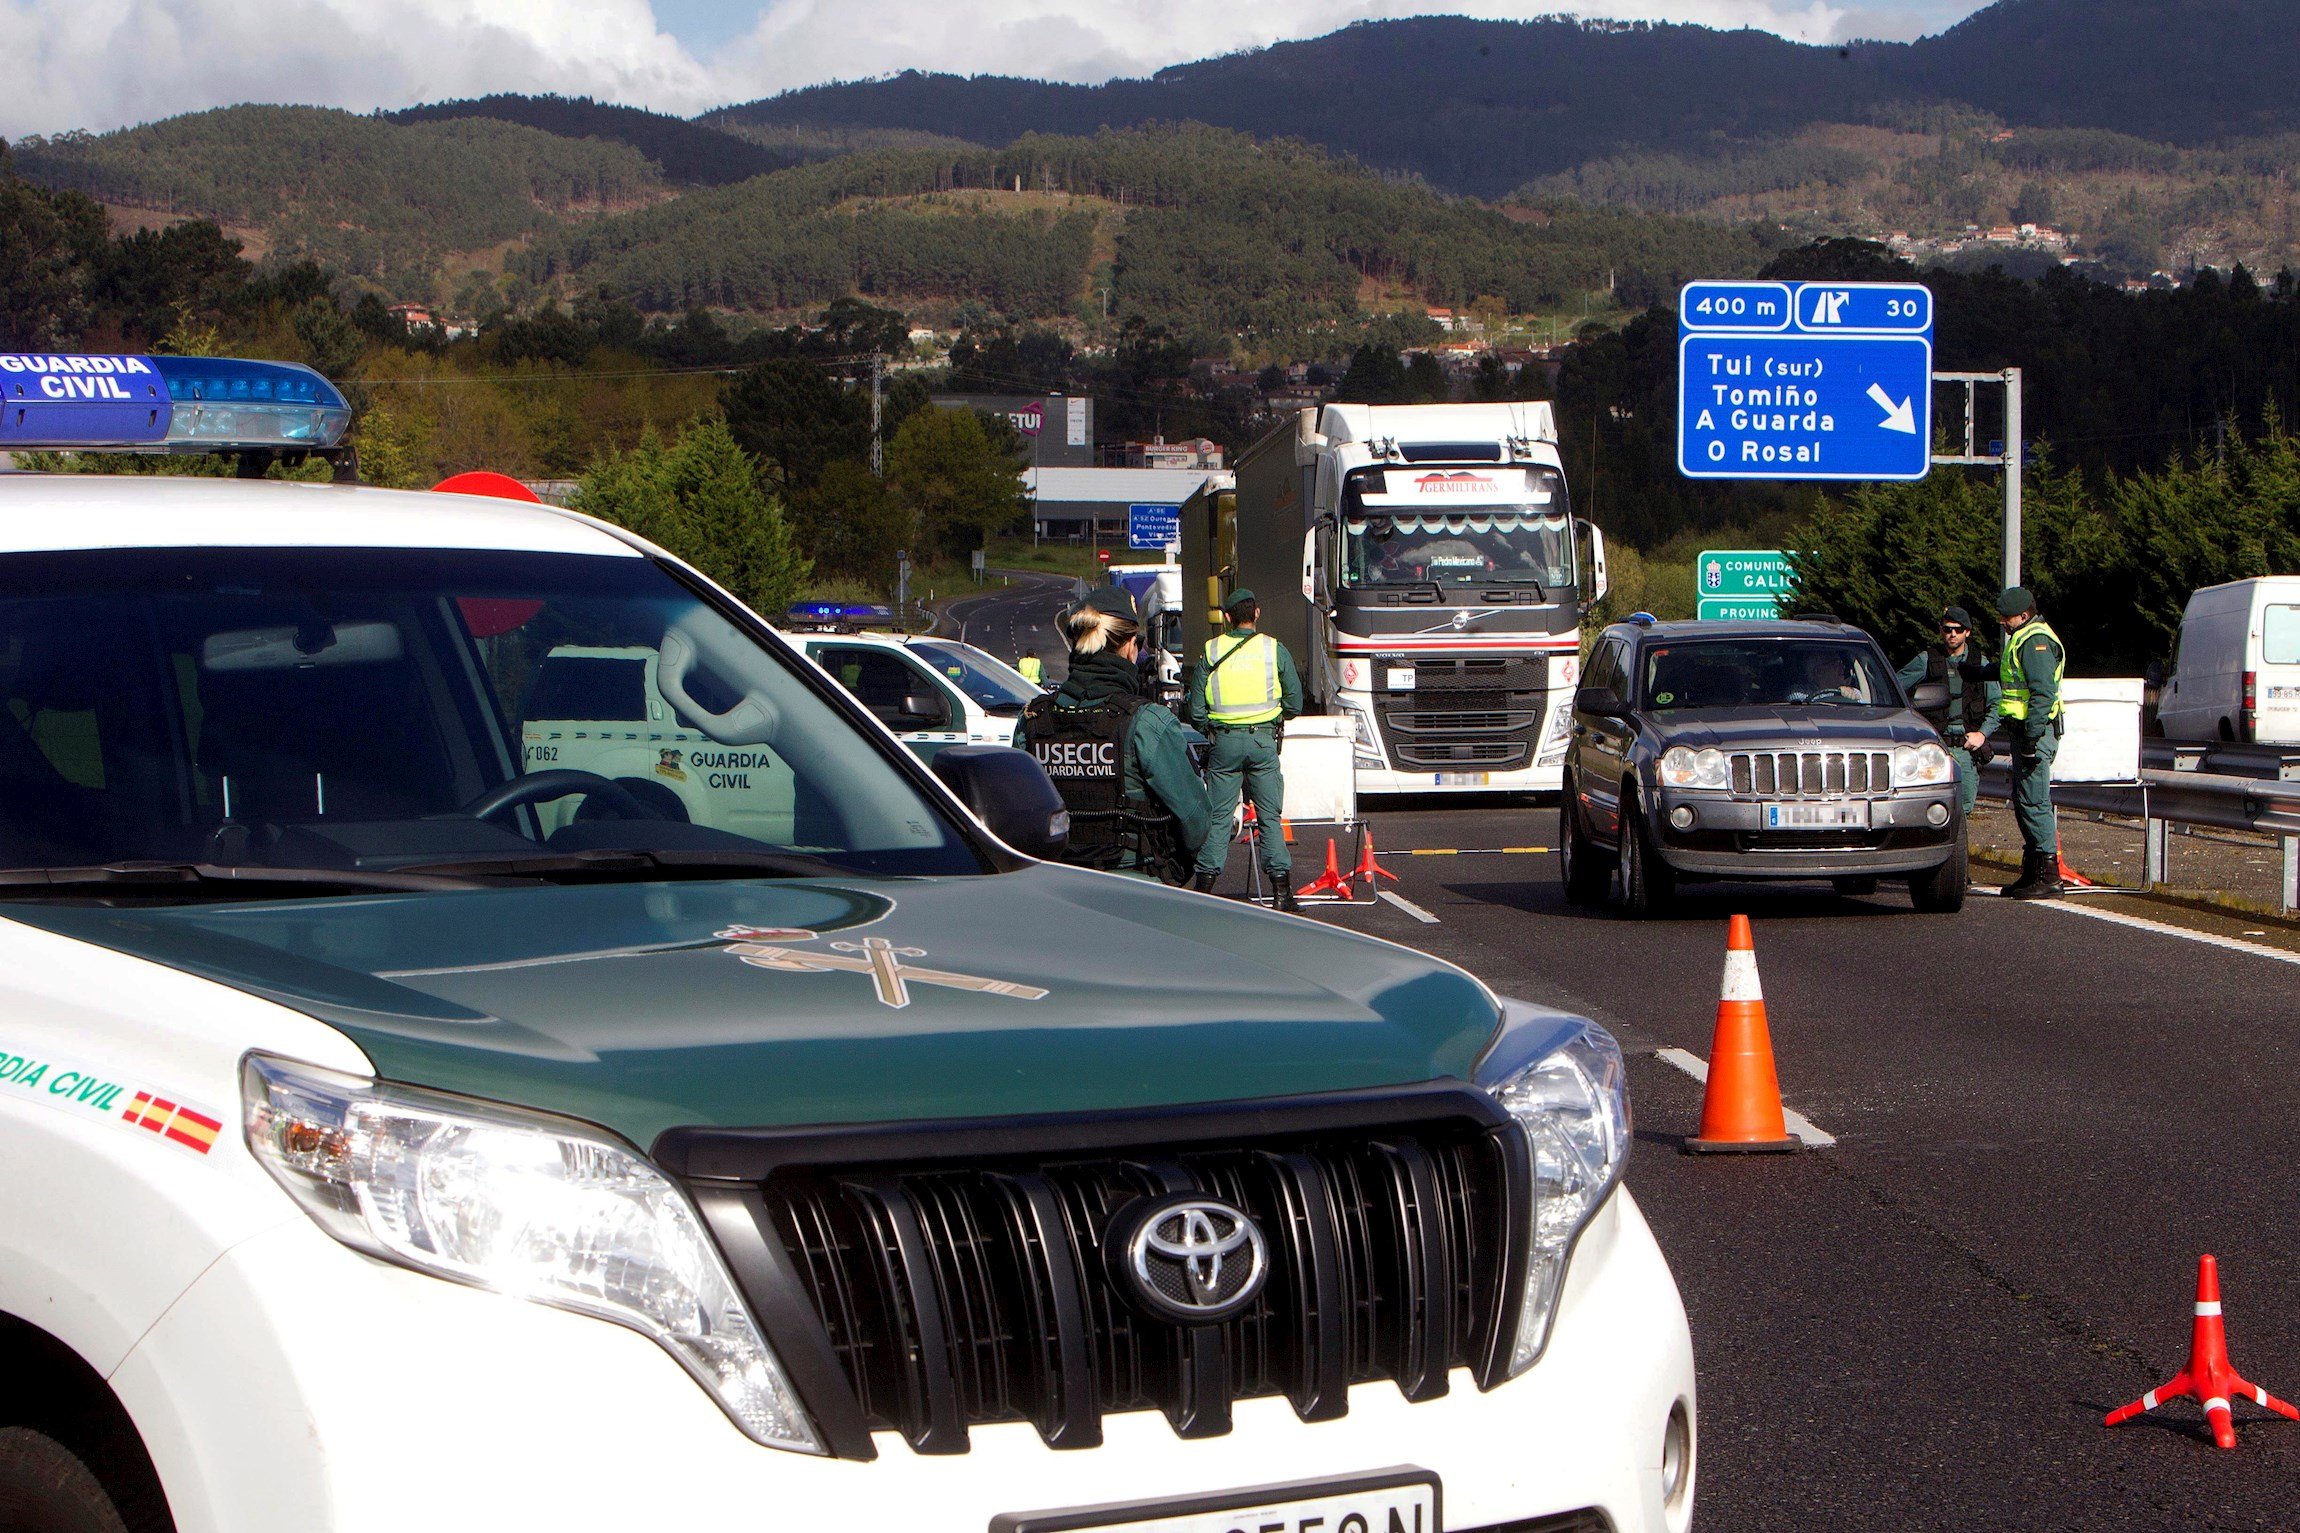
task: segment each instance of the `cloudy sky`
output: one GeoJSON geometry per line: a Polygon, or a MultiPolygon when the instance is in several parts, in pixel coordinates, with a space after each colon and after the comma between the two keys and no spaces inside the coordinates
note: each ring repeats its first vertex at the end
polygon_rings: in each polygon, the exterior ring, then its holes
{"type": "Polygon", "coordinates": [[[1586,15],[1762,28],[1802,41],[1911,37],[1938,30],[1981,8],[1983,0],[1450,0],[390,0],[0,0],[0,136],[113,127],[241,101],[316,103],[361,110],[505,90],[584,94],[684,114],[812,83],[917,68],[1092,82],[1287,38],[1315,36],[1357,19],[1441,12],[1513,19],[1572,9],[1586,15]]]}

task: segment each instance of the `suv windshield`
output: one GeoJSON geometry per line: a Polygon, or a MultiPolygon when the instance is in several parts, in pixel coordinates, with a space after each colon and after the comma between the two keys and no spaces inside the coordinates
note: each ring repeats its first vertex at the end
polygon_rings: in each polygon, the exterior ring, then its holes
{"type": "Polygon", "coordinates": [[[1516,467],[1473,469],[1388,468],[1354,476],[1344,497],[1342,521],[1346,544],[1342,562],[1344,585],[1355,588],[1425,585],[1452,586],[1503,584],[1569,588],[1575,584],[1573,538],[1562,478],[1553,469],[1516,467]]]}
{"type": "Polygon", "coordinates": [[[936,640],[913,640],[907,648],[939,672],[976,703],[991,712],[1018,712],[1042,691],[1016,671],[988,653],[967,643],[936,640]]]}
{"type": "Polygon", "coordinates": [[[229,867],[382,870],[578,857],[633,866],[783,856],[788,865],[883,873],[982,872],[979,856],[933,804],[788,663],[646,558],[505,552],[297,548],[80,551],[0,556],[0,868],[31,869],[149,861],[229,867]]]}
{"type": "Polygon", "coordinates": [[[1644,653],[1643,704],[1652,709],[1782,707],[1901,707],[1899,685],[1867,645],[1848,641],[1754,638],[1681,642],[1655,646],[1644,653]]]}

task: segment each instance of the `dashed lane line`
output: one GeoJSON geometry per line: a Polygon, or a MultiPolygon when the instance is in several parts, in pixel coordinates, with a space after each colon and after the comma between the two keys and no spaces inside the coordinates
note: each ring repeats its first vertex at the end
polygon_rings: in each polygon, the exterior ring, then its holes
{"type": "Polygon", "coordinates": [[[2039,906],[2131,928],[2174,937],[2290,964],[2300,964],[2300,953],[2288,951],[2140,917],[2057,900],[2034,901],[2039,906]]]}
{"type": "MultiPolygon", "coordinates": [[[[1836,1137],[1819,1128],[1802,1114],[1783,1104],[1783,1114],[1789,1133],[1809,1148],[1825,1148],[1837,1144],[1836,1137]]],[[[1655,1057],[1706,1085],[1708,1070],[1706,1061],[1682,1048],[1666,1047],[1655,1051],[1655,1057]]]]}
{"type": "Polygon", "coordinates": [[[1422,924],[1441,924],[1440,918],[1422,907],[1392,891],[1384,890],[1379,893],[1381,899],[1404,911],[1422,924]]]}

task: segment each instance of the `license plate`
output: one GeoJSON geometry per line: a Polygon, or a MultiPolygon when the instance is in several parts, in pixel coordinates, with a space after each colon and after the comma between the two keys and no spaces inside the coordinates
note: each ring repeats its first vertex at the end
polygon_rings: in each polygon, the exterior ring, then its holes
{"type": "Polygon", "coordinates": [[[1415,670],[1411,667],[1393,667],[1386,672],[1387,689],[1393,691],[1412,691],[1415,687],[1415,670]]]}
{"type": "Polygon", "coordinates": [[[1440,773],[1435,776],[1438,786],[1487,786],[1490,782],[1490,773],[1482,772],[1470,773],[1440,773]]]}
{"type": "Polygon", "coordinates": [[[1766,829],[1793,831],[1803,830],[1828,831],[1847,829],[1868,829],[1870,825],[1869,804],[1865,801],[1838,803],[1768,803],[1763,805],[1763,824],[1766,829]]]}
{"type": "Polygon", "coordinates": [[[989,1533],[1231,1533],[1242,1528],[1257,1533],[1441,1533],[1441,1496],[1437,1476],[1421,1470],[1393,1470],[1338,1480],[1302,1482],[1149,1503],[1130,1503],[994,1516],[989,1533]]]}
{"type": "Polygon", "coordinates": [[[2300,686],[2273,685],[2268,688],[2267,694],[2270,700],[2300,700],[2300,686]]]}

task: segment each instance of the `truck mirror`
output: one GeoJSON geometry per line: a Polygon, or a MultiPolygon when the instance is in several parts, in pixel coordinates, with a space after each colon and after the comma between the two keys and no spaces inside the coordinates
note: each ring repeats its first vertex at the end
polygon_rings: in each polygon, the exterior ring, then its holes
{"type": "Polygon", "coordinates": [[[1590,551],[1589,593],[1580,605],[1585,614],[1603,600],[1609,589],[1604,534],[1594,523],[1582,518],[1575,518],[1575,525],[1586,533],[1590,551]]]}
{"type": "Polygon", "coordinates": [[[930,770],[1003,842],[1026,855],[1043,860],[1057,859],[1067,846],[1069,816],[1062,799],[1035,756],[1008,746],[950,746],[934,755],[930,770]]]}

